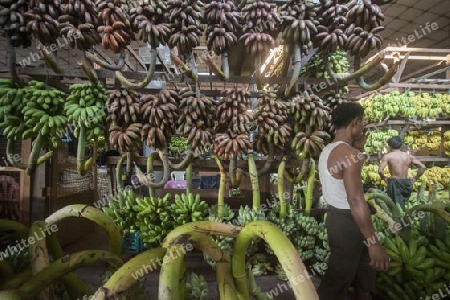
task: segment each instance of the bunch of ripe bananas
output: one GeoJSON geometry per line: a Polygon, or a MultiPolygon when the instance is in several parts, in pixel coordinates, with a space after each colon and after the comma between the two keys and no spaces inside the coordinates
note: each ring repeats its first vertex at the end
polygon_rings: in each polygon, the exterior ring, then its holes
{"type": "Polygon", "coordinates": [[[319,51],[325,54],[336,52],[337,49],[344,49],[347,43],[348,37],[345,33],[345,30],[347,22],[346,14],[349,8],[345,4],[341,4],[336,0],[321,0],[321,13],[318,19],[320,24],[317,27],[318,33],[314,39],[314,43],[319,49],[319,51]]]}
{"type": "Polygon", "coordinates": [[[90,0],[70,0],[61,6],[61,14],[58,18],[58,28],[60,32],[60,35],[67,37],[71,48],[77,48],[81,50],[87,50],[100,43],[101,39],[97,31],[98,24],[98,13],[94,3],[90,0]]]}
{"type": "Polygon", "coordinates": [[[244,41],[247,53],[253,55],[265,53],[275,47],[275,38],[279,31],[278,26],[282,23],[276,11],[276,4],[271,0],[267,1],[253,0],[247,0],[240,2],[243,7],[241,11],[244,13],[244,24],[242,28],[244,34],[239,38],[244,41]]]}
{"type": "Polygon", "coordinates": [[[168,22],[166,13],[167,9],[166,3],[164,1],[150,0],[139,0],[136,2],[137,6],[130,9],[131,20],[134,31],[138,32],[138,38],[144,42],[148,42],[153,49],[157,48],[160,45],[166,45],[171,32],[171,28],[168,22]]]}
{"type": "Polygon", "coordinates": [[[428,93],[417,94],[414,98],[416,105],[416,113],[419,118],[424,119],[438,117],[442,114],[443,110],[443,103],[441,97],[432,96],[428,93]]]}
{"type": "Polygon", "coordinates": [[[205,36],[208,50],[213,50],[217,56],[229,50],[231,46],[237,43],[237,39],[236,32],[240,30],[240,25],[234,2],[232,0],[228,0],[225,2],[214,0],[205,5],[204,12],[207,25],[205,36]]]}
{"type": "Polygon", "coordinates": [[[26,104],[22,111],[25,124],[30,128],[23,132],[23,139],[38,137],[40,135],[42,139],[37,139],[33,140],[33,144],[38,140],[41,142],[41,149],[56,149],[61,142],[61,139],[64,135],[64,131],[67,124],[67,118],[64,112],[64,105],[67,100],[67,94],[52,87],[47,88],[44,82],[30,81],[29,86],[25,93],[26,104]]]}
{"type": "Polygon", "coordinates": [[[208,214],[208,204],[204,201],[200,201],[200,195],[196,193],[195,197],[192,193],[187,194],[183,193],[181,194],[175,194],[175,202],[171,206],[171,210],[174,221],[175,227],[183,225],[187,223],[205,220],[208,214]]]}
{"type": "Polygon", "coordinates": [[[444,136],[444,150],[446,155],[449,156],[450,156],[450,130],[447,131],[446,130],[443,136],[444,136]]]}
{"type": "Polygon", "coordinates": [[[138,205],[137,200],[135,193],[131,190],[126,189],[122,189],[115,195],[111,201],[108,201],[108,205],[102,208],[103,212],[113,218],[115,223],[118,227],[120,231],[123,235],[131,232],[136,229],[136,221],[137,209],[140,209],[135,205],[138,205]]]}
{"type": "Polygon", "coordinates": [[[67,99],[67,101],[64,106],[64,109],[68,117],[68,121],[76,125],[74,133],[77,138],[80,132],[80,128],[83,127],[83,132],[85,130],[86,138],[90,140],[99,135],[103,127],[104,117],[105,117],[104,104],[107,97],[105,93],[105,90],[101,84],[85,83],[80,83],[76,84],[72,84],[69,89],[71,93],[67,99]]]}
{"type": "Polygon", "coordinates": [[[201,11],[203,4],[200,0],[169,0],[167,3],[167,7],[169,15],[169,22],[172,26],[172,32],[167,44],[171,48],[177,47],[179,53],[184,54],[192,53],[192,49],[200,45],[200,37],[203,31],[202,22],[202,13],[201,11]]]}
{"type": "Polygon", "coordinates": [[[346,46],[347,52],[348,50],[352,56],[357,54],[361,57],[365,57],[369,52],[375,48],[380,49],[383,43],[383,39],[379,32],[384,30],[384,26],[381,26],[381,22],[384,21],[384,15],[378,5],[374,4],[369,0],[360,1],[356,0],[352,0],[347,4],[348,8],[348,12],[346,16],[347,20],[345,32],[348,38],[346,46]]]}
{"type": "Polygon", "coordinates": [[[348,102],[345,96],[349,91],[348,87],[343,87],[339,89],[334,91],[328,91],[324,93],[322,97],[324,105],[329,108],[330,108],[331,111],[335,109],[336,106],[344,102],[348,102]]]}
{"type": "Polygon", "coordinates": [[[434,97],[439,99],[442,104],[441,103],[442,112],[442,116],[445,117],[449,117],[450,115],[450,95],[448,94],[441,94],[438,93],[434,94],[434,97]]]}
{"type": "Polygon", "coordinates": [[[32,0],[28,2],[28,10],[23,15],[27,21],[27,33],[32,33],[35,38],[39,40],[41,44],[48,45],[55,44],[59,35],[58,24],[58,18],[60,14],[61,2],[58,0],[32,0]]]}
{"type": "Polygon", "coordinates": [[[387,141],[390,137],[398,136],[398,131],[393,129],[384,129],[382,130],[375,130],[370,132],[366,142],[364,146],[364,151],[368,153],[382,153],[386,152],[388,148],[387,141]]]}
{"type": "Polygon", "coordinates": [[[22,100],[26,93],[26,89],[22,88],[17,88],[13,80],[11,79],[2,78],[0,81],[0,103],[1,107],[0,112],[0,130],[3,130],[3,134],[10,140],[17,140],[21,139],[23,131],[26,129],[26,125],[23,122],[23,115],[22,110],[25,106],[26,102],[22,100]]]}
{"type": "Polygon", "coordinates": [[[187,144],[190,149],[196,153],[202,153],[211,149],[206,149],[207,146],[212,144],[214,132],[211,129],[214,125],[211,115],[213,115],[215,111],[215,107],[216,103],[214,99],[201,95],[197,98],[196,93],[188,88],[184,88],[178,92],[181,99],[179,106],[179,118],[178,125],[179,123],[178,131],[182,133],[187,139],[187,144]]]}
{"type": "MultiPolygon", "coordinates": [[[[323,53],[319,52],[312,57],[301,70],[300,74],[302,77],[317,78],[326,78],[330,77],[326,70],[323,59],[323,53]]],[[[330,64],[332,70],[336,73],[343,73],[348,72],[349,68],[349,63],[347,59],[347,55],[345,51],[341,50],[336,50],[338,51],[332,53],[328,56],[328,60],[330,64]]]]}
{"type": "Polygon", "coordinates": [[[150,248],[159,247],[169,232],[175,228],[173,221],[172,212],[170,204],[171,194],[167,193],[163,198],[159,197],[150,197],[138,198],[136,199],[137,205],[133,206],[134,211],[137,212],[135,223],[136,227],[140,229],[140,235],[146,248],[150,248]]]}
{"type": "Polygon", "coordinates": [[[22,46],[26,48],[30,46],[32,42],[32,36],[28,33],[31,32],[31,25],[27,30],[27,21],[24,15],[28,8],[26,0],[5,0],[0,3],[0,28],[3,29],[7,36],[11,38],[12,44],[14,47],[18,47],[22,46]]]}
{"type": "Polygon", "coordinates": [[[423,147],[427,147],[431,150],[439,150],[442,142],[441,133],[439,130],[430,130],[427,134],[423,131],[411,131],[407,133],[404,140],[404,144],[410,146],[413,150],[417,150],[423,147]]]}
{"type": "Polygon", "coordinates": [[[362,168],[361,176],[363,183],[371,186],[372,187],[380,187],[385,185],[384,181],[382,181],[380,176],[378,173],[378,165],[377,165],[373,163],[365,163],[362,168]]]}
{"type": "Polygon", "coordinates": [[[127,125],[131,123],[135,123],[139,122],[140,110],[141,95],[137,92],[133,90],[123,89],[118,90],[111,90],[107,92],[108,98],[106,102],[106,109],[109,114],[107,117],[106,121],[114,126],[127,125]]]}
{"type": "Polygon", "coordinates": [[[202,275],[198,275],[192,272],[190,277],[190,281],[186,283],[186,287],[187,291],[189,294],[189,299],[193,299],[204,300],[208,299],[208,294],[209,292],[207,283],[205,279],[202,275]]]}
{"type": "Polygon", "coordinates": [[[118,53],[131,43],[131,39],[134,38],[134,34],[131,29],[130,16],[120,5],[119,1],[105,0],[97,0],[95,4],[97,8],[99,25],[97,29],[102,36],[101,44],[104,49],[111,49],[114,53],[118,53]]]}
{"type": "Polygon", "coordinates": [[[242,157],[242,154],[247,154],[252,147],[248,135],[253,126],[253,118],[251,114],[247,112],[247,108],[250,103],[249,98],[249,93],[246,89],[229,88],[222,91],[223,96],[219,102],[215,114],[215,116],[219,123],[216,130],[215,143],[213,151],[219,156],[225,159],[233,159],[237,157],[242,157]]]}
{"type": "Polygon", "coordinates": [[[255,145],[255,150],[261,153],[269,154],[268,146],[271,142],[281,152],[284,148],[285,143],[289,140],[292,129],[289,123],[286,122],[290,111],[290,102],[286,102],[278,99],[276,93],[268,92],[259,97],[257,101],[253,112],[256,125],[258,129],[258,136],[255,145]]]}
{"type": "Polygon", "coordinates": [[[178,117],[178,108],[177,103],[179,102],[180,96],[176,91],[164,89],[157,96],[149,94],[145,95],[141,98],[142,105],[141,106],[141,112],[143,125],[141,133],[142,134],[142,138],[146,143],[146,145],[153,148],[162,150],[168,145],[172,136],[175,132],[174,124],[176,124],[178,117]]]}
{"type": "Polygon", "coordinates": [[[318,31],[316,18],[319,12],[319,6],[311,1],[299,1],[290,0],[281,6],[280,16],[282,21],[281,27],[283,43],[291,45],[301,45],[301,50],[306,56],[313,45],[312,39],[318,31]]]}

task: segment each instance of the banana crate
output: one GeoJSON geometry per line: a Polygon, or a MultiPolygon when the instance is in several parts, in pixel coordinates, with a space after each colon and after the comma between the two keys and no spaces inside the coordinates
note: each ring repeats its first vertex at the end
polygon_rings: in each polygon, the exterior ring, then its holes
{"type": "Polygon", "coordinates": [[[123,252],[127,254],[138,254],[142,252],[143,248],[143,242],[141,238],[139,236],[139,231],[134,231],[136,232],[125,234],[122,239],[122,252],[123,252]]]}

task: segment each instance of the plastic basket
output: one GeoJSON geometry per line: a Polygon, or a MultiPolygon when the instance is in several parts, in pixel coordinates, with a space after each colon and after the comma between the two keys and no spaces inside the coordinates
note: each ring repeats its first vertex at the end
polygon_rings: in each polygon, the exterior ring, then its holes
{"type": "Polygon", "coordinates": [[[143,244],[142,240],[139,236],[139,231],[134,231],[136,232],[125,234],[123,238],[122,239],[122,252],[129,254],[137,254],[142,252],[143,248],[143,244]]]}

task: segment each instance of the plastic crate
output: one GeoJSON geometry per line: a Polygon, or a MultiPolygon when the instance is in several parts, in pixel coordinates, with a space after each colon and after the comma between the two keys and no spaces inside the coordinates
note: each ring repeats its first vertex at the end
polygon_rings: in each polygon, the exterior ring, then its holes
{"type": "Polygon", "coordinates": [[[137,254],[142,252],[143,248],[143,244],[142,240],[139,236],[139,231],[136,231],[132,233],[127,233],[122,239],[122,252],[129,254],[137,254]]]}

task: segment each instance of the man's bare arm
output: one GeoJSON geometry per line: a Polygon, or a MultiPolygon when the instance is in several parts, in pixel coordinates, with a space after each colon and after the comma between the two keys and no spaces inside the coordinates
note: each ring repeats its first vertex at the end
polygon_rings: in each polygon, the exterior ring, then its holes
{"type": "Polygon", "coordinates": [[[378,169],[378,173],[380,176],[382,181],[385,180],[386,180],[386,176],[384,174],[384,170],[388,163],[387,155],[384,155],[380,164],[380,165],[378,169]]]}
{"type": "MultiPolygon", "coordinates": [[[[389,259],[384,249],[376,237],[376,232],[372,222],[371,215],[367,202],[365,201],[363,188],[361,180],[361,173],[362,165],[360,161],[358,161],[346,167],[343,172],[343,181],[346,191],[349,204],[351,209],[351,213],[354,219],[356,224],[359,228],[365,239],[369,239],[376,242],[369,246],[369,253],[371,260],[370,265],[375,269],[383,271],[388,270],[389,266],[389,259]]],[[[358,151],[352,151],[352,155],[357,155],[358,151]]]]}
{"type": "Polygon", "coordinates": [[[419,179],[422,176],[426,169],[426,166],[417,159],[416,157],[412,156],[412,162],[410,163],[414,164],[418,168],[416,176],[413,178],[414,180],[415,181],[419,179]]]}

